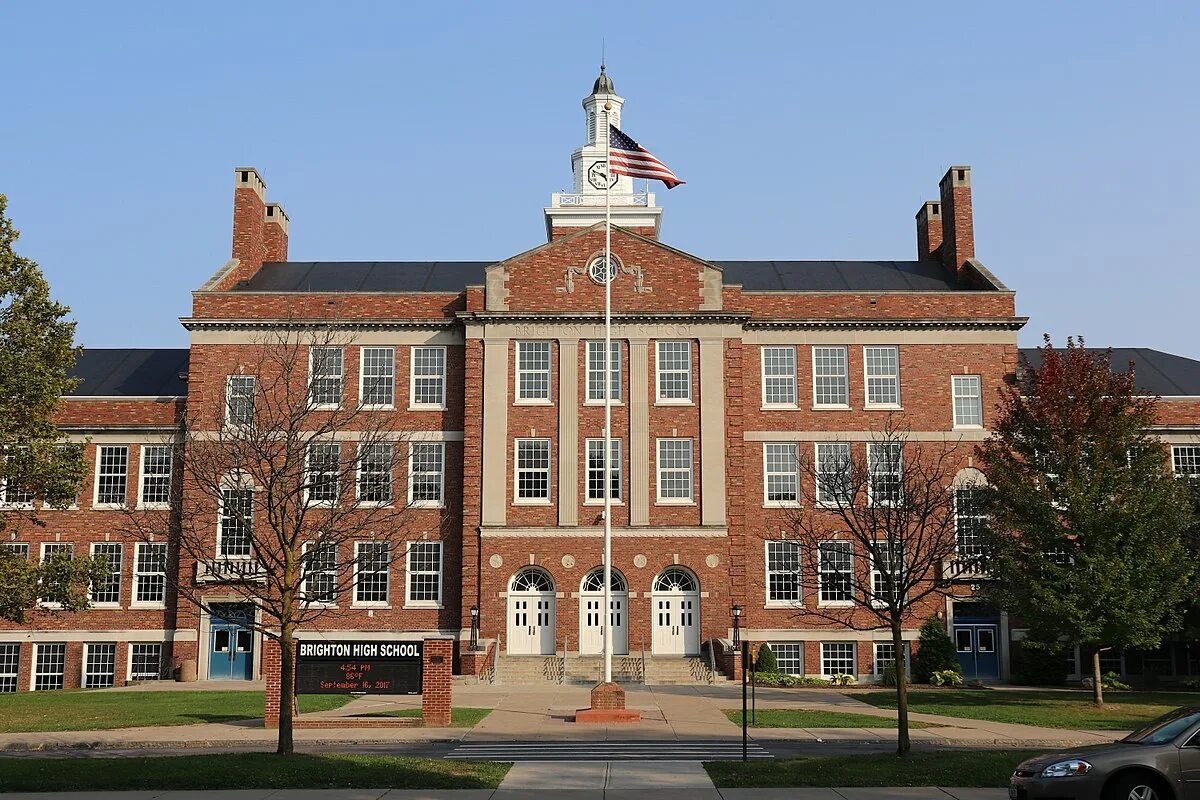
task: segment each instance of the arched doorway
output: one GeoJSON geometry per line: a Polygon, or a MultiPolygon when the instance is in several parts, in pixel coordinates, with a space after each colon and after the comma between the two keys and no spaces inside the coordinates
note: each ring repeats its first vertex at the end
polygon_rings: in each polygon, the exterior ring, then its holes
{"type": "MultiPolygon", "coordinates": [[[[604,567],[597,567],[585,576],[580,586],[580,653],[584,655],[602,654],[605,631],[602,611],[604,596],[603,588],[604,567]]],[[[628,598],[627,584],[622,574],[614,569],[611,574],[611,618],[609,624],[612,631],[612,652],[616,655],[628,655],[628,622],[627,618],[628,598]]]]}
{"type": "Polygon", "coordinates": [[[699,654],[699,587],[695,574],[681,567],[673,566],[662,571],[654,580],[651,597],[653,619],[652,652],[657,655],[669,655],[690,656],[699,654]]]}
{"type": "Polygon", "coordinates": [[[510,583],[508,598],[507,653],[515,655],[551,655],[555,653],[555,595],[553,579],[545,570],[531,566],[521,570],[514,575],[510,583]]]}

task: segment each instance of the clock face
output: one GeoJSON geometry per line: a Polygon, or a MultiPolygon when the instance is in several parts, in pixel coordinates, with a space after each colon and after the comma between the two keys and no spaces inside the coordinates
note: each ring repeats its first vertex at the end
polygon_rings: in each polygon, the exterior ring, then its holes
{"type": "Polygon", "coordinates": [[[602,255],[590,262],[587,272],[590,278],[596,283],[602,285],[612,281],[616,277],[618,269],[618,265],[615,259],[610,259],[607,263],[602,255]]]}
{"type": "Polygon", "coordinates": [[[588,181],[595,189],[604,189],[611,188],[617,181],[617,176],[608,174],[607,163],[602,160],[593,163],[588,171],[588,181]]]}

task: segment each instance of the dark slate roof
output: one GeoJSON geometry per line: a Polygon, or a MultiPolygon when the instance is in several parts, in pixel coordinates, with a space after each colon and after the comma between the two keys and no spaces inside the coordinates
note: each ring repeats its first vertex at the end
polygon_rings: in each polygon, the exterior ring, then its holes
{"type": "Polygon", "coordinates": [[[611,79],[606,73],[606,67],[602,64],[600,68],[600,74],[594,83],[593,87],[592,94],[615,94],[615,87],[611,79]]]}
{"type": "MultiPolygon", "coordinates": [[[[1200,361],[1148,348],[1113,348],[1111,352],[1110,365],[1115,371],[1126,371],[1133,362],[1136,381],[1141,389],[1151,394],[1165,396],[1200,396],[1200,361]]],[[[1041,354],[1037,349],[1024,348],[1019,351],[1023,361],[1034,369],[1041,365],[1041,354]]],[[[1103,348],[1087,348],[1087,352],[1097,354],[1105,352],[1103,348]]]]}
{"type": "Polygon", "coordinates": [[[741,284],[746,291],[954,291],[963,289],[939,262],[921,261],[719,261],[715,263],[724,270],[724,284],[741,284]]]}
{"type": "Polygon", "coordinates": [[[189,361],[189,349],[114,348],[84,348],[69,375],[81,381],[70,396],[182,396],[187,392],[185,379],[189,361]]]}

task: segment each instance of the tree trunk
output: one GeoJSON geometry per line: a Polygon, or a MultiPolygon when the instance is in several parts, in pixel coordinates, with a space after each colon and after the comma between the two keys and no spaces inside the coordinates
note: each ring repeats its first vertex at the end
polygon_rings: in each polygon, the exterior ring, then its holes
{"type": "Polygon", "coordinates": [[[294,624],[282,624],[279,643],[280,651],[279,726],[278,731],[277,754],[292,754],[294,750],[293,726],[295,703],[294,699],[295,667],[294,624]]]}
{"type": "Polygon", "coordinates": [[[892,619],[892,640],[894,648],[895,662],[898,731],[897,736],[897,757],[904,757],[909,753],[911,745],[908,712],[908,679],[904,656],[904,645],[901,628],[901,621],[898,616],[892,619]]]}
{"type": "Polygon", "coordinates": [[[1094,705],[1098,707],[1103,707],[1104,703],[1101,668],[1101,658],[1102,648],[1096,648],[1092,655],[1093,700],[1094,705]]]}

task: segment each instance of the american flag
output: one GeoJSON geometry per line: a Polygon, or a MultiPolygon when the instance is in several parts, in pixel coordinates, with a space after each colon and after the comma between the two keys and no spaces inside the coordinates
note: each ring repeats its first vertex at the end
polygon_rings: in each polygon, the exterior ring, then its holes
{"type": "Polygon", "coordinates": [[[614,126],[609,124],[609,168],[611,173],[626,176],[660,180],[670,189],[685,182],[678,179],[668,167],[630,137],[614,126]]]}

